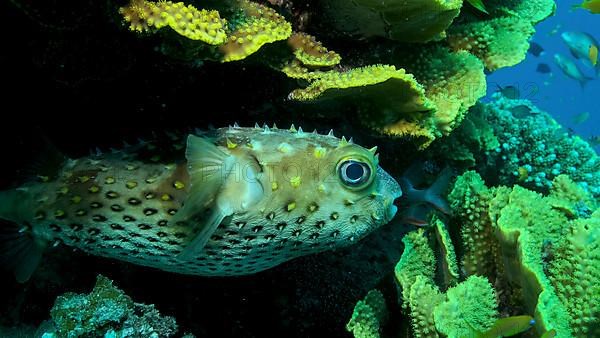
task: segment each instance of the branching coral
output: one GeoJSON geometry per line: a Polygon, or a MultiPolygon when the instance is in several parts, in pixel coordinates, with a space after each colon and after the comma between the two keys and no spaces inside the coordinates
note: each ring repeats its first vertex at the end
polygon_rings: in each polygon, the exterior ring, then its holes
{"type": "MultiPolygon", "coordinates": [[[[458,160],[468,159],[471,165],[476,164],[485,175],[485,168],[490,168],[489,179],[496,183],[507,185],[518,184],[546,194],[552,186],[554,178],[560,175],[567,175],[584,190],[596,198],[600,198],[600,158],[589,144],[579,137],[568,133],[548,114],[540,110],[529,101],[509,99],[496,93],[492,102],[475,106],[471,111],[468,120],[476,123],[478,130],[468,129],[470,123],[463,126],[445,142],[454,149],[461,149],[458,160]]],[[[449,154],[449,160],[454,160],[454,155],[443,151],[446,145],[441,145],[440,154],[449,154]]]]}
{"type": "MultiPolygon", "coordinates": [[[[487,188],[479,176],[473,172],[467,172],[458,179],[450,196],[451,204],[456,213],[463,238],[484,232],[490,235],[478,239],[487,247],[496,248],[489,256],[493,257],[488,264],[494,268],[488,271],[477,270],[473,271],[465,270],[466,274],[485,274],[504,293],[512,294],[511,298],[504,301],[506,305],[521,303],[527,311],[535,314],[537,330],[542,333],[554,328],[559,335],[566,337],[582,337],[597,329],[600,308],[597,302],[586,300],[599,298],[599,289],[592,286],[599,283],[599,275],[595,268],[600,262],[597,248],[600,244],[600,238],[597,234],[600,223],[587,213],[577,215],[564,206],[575,202],[584,192],[565,176],[557,177],[556,184],[550,195],[546,197],[518,186],[512,187],[487,188]],[[585,275],[583,285],[574,286],[572,279],[577,270],[579,275],[585,275]],[[472,227],[480,229],[473,232],[472,227]],[[583,253],[583,246],[588,249],[583,253]]],[[[577,202],[585,204],[587,200],[592,205],[584,205],[586,209],[595,208],[593,200],[588,196],[577,202]]],[[[465,257],[470,257],[469,245],[465,245],[465,257]]],[[[479,250],[478,257],[484,252],[479,250]]]]}
{"type": "Polygon", "coordinates": [[[354,311],[350,320],[346,326],[347,330],[353,334],[355,338],[376,338],[380,337],[380,328],[387,318],[388,314],[384,298],[380,291],[376,290],[369,291],[364,300],[359,301],[355,307],[354,311]]]}

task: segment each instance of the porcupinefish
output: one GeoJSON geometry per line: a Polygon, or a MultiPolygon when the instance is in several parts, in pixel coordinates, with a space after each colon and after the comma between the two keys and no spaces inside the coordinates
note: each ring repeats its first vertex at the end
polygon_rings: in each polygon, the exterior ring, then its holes
{"type": "Polygon", "coordinates": [[[18,280],[26,280],[34,270],[45,247],[54,243],[76,247],[89,253],[182,274],[213,276],[232,276],[256,273],[300,256],[351,245],[393,218],[398,208],[392,202],[403,194],[398,183],[379,166],[375,147],[369,150],[343,138],[304,132],[300,129],[241,128],[237,126],[215,130],[211,137],[188,135],[181,150],[184,155],[181,161],[169,164],[140,160],[123,151],[77,159],[66,159],[54,178],[44,177],[43,182],[30,182],[16,189],[0,192],[0,217],[19,227],[1,237],[3,254],[8,256],[18,280]]]}

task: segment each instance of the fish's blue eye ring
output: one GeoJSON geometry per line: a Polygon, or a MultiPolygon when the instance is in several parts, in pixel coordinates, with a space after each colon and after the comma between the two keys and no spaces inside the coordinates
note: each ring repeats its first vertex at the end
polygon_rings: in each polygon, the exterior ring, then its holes
{"type": "Polygon", "coordinates": [[[338,173],[339,177],[344,184],[349,187],[354,188],[361,188],[365,186],[372,181],[372,177],[373,171],[368,163],[362,161],[357,159],[346,159],[341,161],[338,165],[338,173]]]}

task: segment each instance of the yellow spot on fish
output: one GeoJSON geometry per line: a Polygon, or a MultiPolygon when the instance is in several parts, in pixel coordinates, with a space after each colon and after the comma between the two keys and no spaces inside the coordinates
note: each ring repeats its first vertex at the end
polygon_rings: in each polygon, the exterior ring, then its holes
{"type": "Polygon", "coordinates": [[[300,176],[295,176],[290,179],[290,183],[293,188],[298,188],[301,184],[301,180],[300,176]]]}
{"type": "Polygon", "coordinates": [[[110,176],[108,177],[106,177],[105,182],[105,184],[114,184],[116,181],[114,177],[110,176]]]}
{"type": "Polygon", "coordinates": [[[333,212],[330,217],[331,217],[332,220],[337,220],[339,218],[339,214],[337,212],[333,212]]]}
{"type": "Polygon", "coordinates": [[[69,188],[65,186],[63,187],[61,187],[58,191],[58,193],[64,195],[68,193],[69,192],[69,188]]]}
{"type": "Polygon", "coordinates": [[[237,147],[239,145],[233,142],[228,138],[226,140],[228,150],[229,149],[233,149],[237,147]]]}
{"type": "Polygon", "coordinates": [[[84,176],[80,176],[78,177],[78,181],[81,183],[85,183],[89,181],[90,179],[90,177],[85,175],[84,176]]]}
{"type": "Polygon", "coordinates": [[[518,168],[518,180],[522,182],[523,181],[525,181],[528,177],[529,172],[528,171],[526,168],[521,166],[521,167],[518,168]]]}
{"type": "Polygon", "coordinates": [[[100,187],[99,187],[96,185],[91,185],[93,186],[89,187],[88,191],[91,193],[96,193],[100,191],[100,187]]]}
{"type": "Polygon", "coordinates": [[[71,198],[71,202],[74,204],[79,204],[81,202],[82,198],[80,196],[76,195],[71,198]]]}
{"type": "Polygon", "coordinates": [[[326,192],[326,188],[324,184],[320,184],[317,188],[319,192],[323,193],[326,192]]]}
{"type": "Polygon", "coordinates": [[[131,171],[136,170],[138,167],[134,164],[127,164],[126,166],[126,170],[131,171]]]}
{"type": "Polygon", "coordinates": [[[294,202],[292,202],[288,204],[286,208],[287,211],[289,212],[295,209],[296,207],[296,203],[294,202]]]}
{"type": "Polygon", "coordinates": [[[246,143],[246,147],[252,149],[254,148],[253,144],[251,142],[247,142],[249,143],[246,143]]]}
{"type": "Polygon", "coordinates": [[[130,181],[126,182],[126,187],[129,189],[133,189],[137,187],[138,183],[135,181],[130,181]]]}
{"type": "Polygon", "coordinates": [[[315,203],[311,203],[308,207],[308,211],[311,212],[316,212],[314,211],[318,210],[318,205],[315,203]]]}
{"type": "Polygon", "coordinates": [[[271,186],[272,191],[276,191],[278,188],[278,184],[277,182],[273,182],[272,181],[271,186]]]}
{"type": "Polygon", "coordinates": [[[54,216],[58,218],[65,216],[65,211],[59,209],[55,211],[54,216]]]}
{"type": "Polygon", "coordinates": [[[326,149],[323,147],[322,147],[319,146],[314,149],[314,157],[316,158],[320,158],[324,157],[326,153],[326,149]]]}
{"type": "Polygon", "coordinates": [[[345,205],[348,206],[353,205],[355,202],[354,201],[349,199],[345,199],[344,202],[345,205]]]}
{"type": "Polygon", "coordinates": [[[157,176],[153,176],[148,178],[144,181],[148,184],[151,184],[155,182],[157,182],[155,181],[159,178],[157,176]]]}
{"type": "Polygon", "coordinates": [[[161,197],[161,200],[165,201],[169,201],[173,198],[170,195],[165,193],[165,195],[164,193],[161,197]]]}
{"type": "Polygon", "coordinates": [[[283,142],[285,143],[281,143],[277,148],[279,152],[284,153],[288,153],[292,150],[292,146],[290,144],[283,142]]]}
{"type": "Polygon", "coordinates": [[[591,62],[593,66],[595,66],[597,65],[598,57],[598,47],[594,45],[591,45],[589,48],[588,55],[591,62]]]}
{"type": "Polygon", "coordinates": [[[175,189],[181,190],[181,189],[185,188],[185,184],[183,182],[179,181],[175,181],[173,185],[175,189]]]}

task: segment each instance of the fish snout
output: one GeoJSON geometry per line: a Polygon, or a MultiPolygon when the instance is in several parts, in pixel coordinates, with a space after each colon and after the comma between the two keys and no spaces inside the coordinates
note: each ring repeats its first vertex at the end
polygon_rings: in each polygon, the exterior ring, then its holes
{"type": "Polygon", "coordinates": [[[378,174],[381,183],[380,188],[380,192],[383,196],[383,205],[385,212],[385,221],[388,222],[393,218],[398,210],[398,207],[393,203],[402,196],[402,190],[400,185],[397,181],[381,168],[379,166],[378,170],[378,174]]]}

